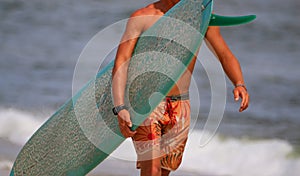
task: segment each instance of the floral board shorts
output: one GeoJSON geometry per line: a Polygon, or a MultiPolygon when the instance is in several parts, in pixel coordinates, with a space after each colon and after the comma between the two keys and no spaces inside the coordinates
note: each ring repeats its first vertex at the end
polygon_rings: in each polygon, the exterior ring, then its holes
{"type": "Polygon", "coordinates": [[[160,158],[161,162],[161,168],[169,170],[176,170],[179,166],[181,162],[185,146],[187,141],[189,129],[190,121],[190,102],[187,94],[184,95],[168,97],[158,105],[146,120],[136,129],[136,134],[132,137],[138,158],[137,164],[137,168],[140,168],[140,161],[151,160],[155,158],[160,158]]]}

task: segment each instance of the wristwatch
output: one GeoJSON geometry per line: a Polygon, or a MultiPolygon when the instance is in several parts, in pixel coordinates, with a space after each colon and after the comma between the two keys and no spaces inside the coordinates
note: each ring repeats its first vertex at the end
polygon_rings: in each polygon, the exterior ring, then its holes
{"type": "Polygon", "coordinates": [[[124,109],[128,110],[128,108],[124,105],[118,105],[120,106],[115,106],[112,110],[114,115],[118,115],[119,112],[124,109]]]}

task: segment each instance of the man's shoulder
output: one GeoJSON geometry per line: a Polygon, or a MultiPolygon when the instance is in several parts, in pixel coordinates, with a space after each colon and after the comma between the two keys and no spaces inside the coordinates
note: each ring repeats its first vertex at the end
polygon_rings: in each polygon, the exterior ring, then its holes
{"type": "Polygon", "coordinates": [[[148,6],[141,8],[137,10],[131,14],[131,17],[143,16],[154,15],[162,15],[162,12],[158,9],[156,8],[154,4],[149,4],[148,6]]]}
{"type": "Polygon", "coordinates": [[[158,7],[157,3],[153,3],[143,8],[137,10],[131,14],[130,19],[128,23],[129,25],[127,26],[133,27],[130,29],[137,31],[142,31],[142,32],[146,30],[154,24],[154,22],[158,20],[160,16],[164,15],[163,14],[161,10],[158,7]]]}

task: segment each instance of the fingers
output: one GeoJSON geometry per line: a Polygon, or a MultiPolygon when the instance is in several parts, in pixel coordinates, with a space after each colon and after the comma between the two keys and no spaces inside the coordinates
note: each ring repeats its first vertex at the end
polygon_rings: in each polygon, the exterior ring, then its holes
{"type": "Polygon", "coordinates": [[[124,125],[119,125],[120,129],[120,130],[122,134],[125,138],[132,137],[135,135],[136,131],[131,131],[130,126],[129,128],[126,124],[124,125]]]}
{"type": "Polygon", "coordinates": [[[239,91],[234,90],[233,92],[234,94],[234,100],[237,101],[239,100],[239,91]]]}
{"type": "Polygon", "coordinates": [[[130,119],[130,115],[128,111],[127,110],[124,110],[120,111],[118,115],[119,127],[122,134],[125,138],[132,137],[133,137],[136,132],[137,131],[132,131],[130,128],[132,127],[132,123],[130,119]]]}
{"type": "Polygon", "coordinates": [[[248,92],[242,87],[236,87],[233,92],[235,101],[238,101],[240,97],[242,99],[239,110],[239,112],[241,112],[247,109],[249,104],[249,98],[250,100],[248,92]]]}
{"type": "Polygon", "coordinates": [[[247,109],[249,102],[249,96],[247,92],[246,91],[242,91],[240,95],[242,100],[240,106],[239,112],[241,112],[245,110],[246,109],[247,109]]]}

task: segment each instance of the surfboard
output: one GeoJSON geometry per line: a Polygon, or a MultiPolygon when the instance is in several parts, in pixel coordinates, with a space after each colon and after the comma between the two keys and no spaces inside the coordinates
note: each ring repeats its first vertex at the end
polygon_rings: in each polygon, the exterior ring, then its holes
{"type": "MultiPolygon", "coordinates": [[[[112,61],[93,78],[74,96],[69,100],[59,109],[38,129],[24,146],[18,155],[11,171],[10,176],[42,176],[40,175],[55,176],[63,175],[72,176],[82,176],[89,172],[100,163],[122,143],[125,139],[119,131],[117,118],[112,113],[113,104],[111,91],[112,69],[114,64],[112,61]]],[[[137,128],[163,99],[174,85],[195,55],[200,46],[210,22],[213,3],[212,0],[181,0],[150,28],[141,35],[137,43],[128,68],[128,79],[125,94],[126,103],[132,116],[132,120],[134,124],[133,129],[137,128]]],[[[210,25],[220,25],[220,21],[218,16],[214,16],[215,21],[210,25]]],[[[234,24],[245,22],[245,19],[238,22],[236,20],[234,24]]]]}

